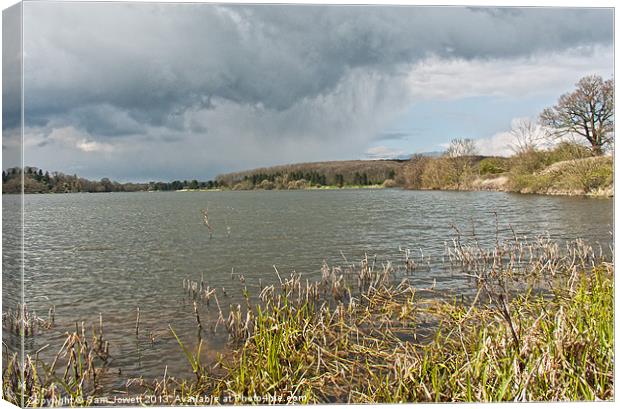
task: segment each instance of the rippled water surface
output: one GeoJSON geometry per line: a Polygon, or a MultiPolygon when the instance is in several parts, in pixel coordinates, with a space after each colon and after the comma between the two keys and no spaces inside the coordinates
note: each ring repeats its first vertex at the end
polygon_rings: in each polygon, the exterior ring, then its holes
{"type": "MultiPolygon", "coordinates": [[[[431,270],[414,273],[411,278],[416,285],[427,286],[435,280],[438,287],[458,292],[467,285],[463,278],[436,267],[434,263],[440,263],[445,241],[453,237],[452,223],[469,233],[474,225],[477,236],[488,244],[494,242],[495,220],[492,212],[497,212],[500,224],[505,227],[511,224],[519,234],[533,235],[547,233],[554,239],[567,240],[580,237],[608,248],[611,241],[613,200],[520,195],[492,192],[447,192],[386,190],[196,192],[27,195],[25,199],[25,279],[26,303],[45,317],[50,306],[56,306],[56,324],[54,328],[26,341],[26,348],[31,351],[50,344],[43,353],[52,354],[61,346],[64,332],[83,320],[88,327],[103,317],[105,337],[111,342],[112,361],[109,381],[118,387],[129,376],[153,377],[162,375],[166,366],[170,375],[189,375],[189,369],[178,346],[167,330],[169,323],[189,345],[197,338],[193,307],[184,295],[182,284],[184,277],[199,281],[202,274],[208,285],[219,288],[223,305],[240,301],[241,283],[230,273],[243,274],[250,290],[258,288],[259,277],[263,284],[275,281],[274,264],[282,275],[296,270],[309,278],[318,278],[323,260],[331,264],[360,260],[366,253],[377,256],[377,263],[392,260],[397,267],[403,259],[398,247],[408,247],[432,256],[431,270]],[[212,239],[202,220],[201,210],[207,208],[212,229],[212,239]],[[134,326],[137,306],[141,311],[141,335],[137,339],[134,326]],[[155,338],[154,344],[148,339],[151,332],[155,338]]],[[[10,209],[18,209],[20,197],[3,194],[4,249],[14,247],[19,237],[10,209]]],[[[3,292],[5,310],[14,300],[7,282],[20,276],[8,253],[5,249],[3,292]]],[[[206,354],[212,356],[224,346],[226,338],[221,329],[206,338],[206,354]]],[[[213,307],[202,306],[204,317],[213,316],[213,307]]],[[[5,334],[5,341],[15,346],[16,340],[5,334]]]]}

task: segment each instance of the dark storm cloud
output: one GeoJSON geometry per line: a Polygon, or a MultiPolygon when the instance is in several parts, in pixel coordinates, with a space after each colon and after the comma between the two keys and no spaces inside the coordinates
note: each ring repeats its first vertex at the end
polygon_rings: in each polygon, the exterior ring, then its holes
{"type": "Polygon", "coordinates": [[[2,70],[3,74],[2,83],[2,161],[4,169],[15,166],[21,166],[21,153],[22,141],[20,129],[21,121],[21,71],[22,67],[21,40],[20,36],[21,30],[21,9],[18,4],[3,11],[2,20],[2,51],[3,55],[2,62],[2,70]]]}
{"type": "Polygon", "coordinates": [[[187,125],[179,118],[187,109],[212,108],[212,98],[220,98],[240,104],[258,104],[266,109],[285,110],[304,98],[313,98],[334,89],[351,69],[367,68],[390,74],[403,63],[410,63],[429,54],[467,58],[488,58],[524,55],[543,50],[558,50],[583,44],[609,43],[612,36],[612,12],[599,9],[482,9],[421,7],[216,6],[195,4],[136,4],[26,3],[25,20],[28,27],[25,40],[27,119],[34,121],[55,117],[80,126],[97,136],[114,136],[139,132],[142,124],[182,129],[187,125]]]}
{"type": "Polygon", "coordinates": [[[21,41],[19,35],[21,31],[21,10],[19,4],[3,11],[3,34],[2,51],[3,55],[2,64],[2,70],[3,74],[2,83],[2,95],[3,107],[2,111],[3,123],[3,129],[9,129],[19,126],[21,119],[20,113],[21,109],[21,41]]]}
{"type": "Polygon", "coordinates": [[[111,137],[125,135],[132,135],[139,134],[145,131],[143,124],[139,122],[125,111],[120,110],[106,104],[79,107],[68,112],[68,119],[70,123],[77,123],[82,124],[84,128],[89,134],[107,136],[111,137]]]}
{"type": "MultiPolygon", "coordinates": [[[[89,177],[144,178],[180,178],[211,177],[218,172],[289,162],[338,159],[363,154],[371,142],[381,140],[404,141],[420,135],[386,133],[386,124],[409,107],[412,98],[475,94],[477,90],[499,89],[498,83],[521,93],[530,78],[544,74],[547,66],[560,66],[553,55],[574,49],[563,57],[573,65],[559,85],[573,82],[584,69],[573,62],[593,53],[599,66],[606,63],[612,39],[613,19],[612,9],[471,9],[459,7],[289,6],[254,6],[201,4],[28,2],[24,4],[25,139],[28,162],[54,170],[75,171],[89,177]],[[513,67],[516,60],[525,69],[507,78],[494,74],[493,83],[486,81],[489,73],[513,67]],[[466,75],[443,77],[443,64],[466,75]],[[541,55],[546,58],[544,67],[537,64],[541,55]]],[[[8,70],[3,81],[15,81],[20,73],[8,70]]],[[[19,123],[10,119],[11,106],[3,114],[11,127],[19,123]]],[[[547,77],[538,79],[538,84],[550,82],[547,77]]],[[[3,49],[4,55],[16,53],[3,49]]]]}

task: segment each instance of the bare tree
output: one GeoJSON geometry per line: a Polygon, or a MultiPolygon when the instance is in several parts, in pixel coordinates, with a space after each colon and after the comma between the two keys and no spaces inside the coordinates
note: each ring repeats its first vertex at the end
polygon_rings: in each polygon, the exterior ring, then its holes
{"type": "Polygon", "coordinates": [[[451,140],[450,144],[446,150],[445,155],[451,158],[465,157],[477,155],[477,149],[475,143],[472,139],[466,138],[463,139],[459,138],[451,140]]]}
{"type": "Polygon", "coordinates": [[[554,130],[554,135],[559,137],[569,134],[577,134],[584,138],[590,143],[592,151],[596,156],[603,153],[605,147],[613,142],[613,134],[614,120],[613,116],[614,104],[614,79],[604,80],[599,75],[585,76],[576,84],[577,88],[573,92],[562,95],[555,106],[545,109],[540,116],[541,124],[554,130]]]}
{"type": "Polygon", "coordinates": [[[452,140],[449,145],[444,154],[447,159],[453,174],[450,178],[456,181],[457,187],[461,187],[463,183],[470,179],[469,177],[473,166],[473,156],[477,155],[478,151],[474,141],[468,138],[458,138],[452,140]]]}
{"type": "Polygon", "coordinates": [[[512,128],[510,132],[513,140],[509,147],[516,155],[539,149],[545,146],[549,137],[549,133],[540,125],[533,122],[527,118],[519,118],[512,121],[512,128]]]}
{"type": "Polygon", "coordinates": [[[415,189],[419,189],[423,187],[423,181],[422,176],[424,172],[427,165],[431,160],[429,157],[424,156],[420,154],[413,154],[410,160],[404,167],[403,174],[404,180],[404,184],[406,188],[415,189]]]}

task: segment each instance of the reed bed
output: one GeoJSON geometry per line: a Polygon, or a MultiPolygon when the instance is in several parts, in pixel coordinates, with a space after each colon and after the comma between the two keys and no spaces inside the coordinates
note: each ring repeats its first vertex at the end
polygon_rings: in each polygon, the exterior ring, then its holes
{"type": "Polygon", "coordinates": [[[9,309],[2,314],[2,321],[3,329],[14,334],[25,337],[31,337],[41,330],[48,329],[53,326],[55,319],[55,306],[50,307],[47,318],[43,318],[37,315],[36,311],[31,312],[26,304],[17,304],[15,310],[9,309]]]}
{"type": "Polygon", "coordinates": [[[42,361],[39,357],[39,353],[50,346],[42,347],[32,355],[26,355],[23,364],[18,353],[10,354],[5,348],[3,360],[6,364],[3,370],[3,399],[20,406],[34,407],[47,406],[81,406],[94,403],[90,400],[99,390],[99,377],[105,370],[109,355],[109,342],[104,339],[103,332],[103,324],[100,319],[99,326],[92,327],[92,337],[89,341],[83,321],[81,325],[75,324],[75,331],[66,333],[65,341],[50,364],[42,361]]]}
{"type": "MultiPolygon", "coordinates": [[[[196,322],[198,341],[194,349],[170,327],[170,335],[176,339],[195,376],[190,379],[175,379],[166,375],[159,379],[131,379],[126,385],[146,396],[158,396],[157,404],[386,402],[455,402],[581,400],[609,400],[614,398],[613,307],[613,265],[606,261],[602,249],[595,250],[580,239],[561,245],[546,237],[527,238],[518,236],[509,226],[509,237],[501,240],[498,226],[493,246],[484,247],[475,233],[466,236],[455,227],[455,238],[445,245],[443,264],[467,278],[475,296],[464,298],[430,287],[421,289],[400,273],[427,270],[431,256],[401,248],[403,263],[380,263],[367,255],[357,262],[344,261],[339,265],[322,264],[320,280],[312,281],[297,273],[283,275],[274,267],[276,284],[266,285],[259,281],[258,291],[251,295],[243,275],[235,275],[242,285],[243,302],[222,308],[218,295],[228,297],[226,290],[212,287],[204,280],[183,279],[182,287],[193,308],[188,318],[196,322]],[[203,340],[220,327],[228,333],[229,351],[214,362],[202,362],[203,340]],[[214,302],[217,317],[202,312],[214,302]]],[[[85,392],[79,379],[90,380],[91,390],[95,386],[96,374],[89,369],[58,385],[38,375],[34,394],[28,388],[24,396],[37,407],[42,397],[56,394],[60,385],[69,385],[62,391],[76,397],[85,392]]],[[[16,391],[15,376],[15,356],[3,374],[5,390],[16,391]]],[[[101,341],[83,345],[79,351],[99,351],[101,341]]],[[[27,365],[38,362],[28,358],[27,365]]]]}
{"type": "MultiPolygon", "coordinates": [[[[466,237],[455,227],[456,236],[444,254],[444,262],[473,280],[476,296],[467,300],[429,288],[416,288],[405,278],[396,285],[395,268],[389,263],[377,265],[376,260],[365,256],[360,262],[331,267],[324,262],[320,281],[309,282],[296,272],[283,279],[276,269],[279,284],[262,287],[257,305],[233,305],[226,324],[234,353],[210,367],[199,364],[190,352],[186,350],[198,381],[167,382],[168,390],[156,389],[160,393],[169,393],[184,402],[204,393],[221,398],[220,402],[253,403],[400,402],[597,400],[613,399],[613,265],[604,261],[602,248],[596,251],[580,239],[561,245],[544,236],[529,240],[512,232],[512,238],[500,240],[498,227],[494,246],[485,249],[474,234],[466,237]]],[[[417,260],[405,249],[404,270],[413,271],[429,262],[422,253],[417,260]]]]}

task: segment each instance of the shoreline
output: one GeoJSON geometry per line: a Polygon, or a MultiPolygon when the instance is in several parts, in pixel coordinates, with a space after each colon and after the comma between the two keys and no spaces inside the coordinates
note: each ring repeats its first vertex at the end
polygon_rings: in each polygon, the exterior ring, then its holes
{"type": "Polygon", "coordinates": [[[528,194],[599,197],[614,197],[613,170],[613,156],[576,157],[568,151],[557,148],[551,151],[525,153],[518,157],[474,157],[452,158],[448,157],[430,158],[413,157],[408,161],[399,162],[394,169],[379,169],[374,161],[355,161],[356,168],[342,169],[346,161],[323,163],[297,164],[260,169],[231,174],[219,175],[215,181],[199,182],[195,180],[190,183],[186,181],[136,183],[132,182],[118,183],[104,179],[100,182],[54,173],[47,186],[41,182],[41,171],[24,175],[23,186],[15,181],[15,169],[4,179],[3,194],[20,194],[22,189],[29,194],[64,193],[91,193],[165,191],[192,192],[270,190],[323,190],[400,188],[410,190],[463,191],[496,191],[528,194]]]}
{"type": "Polygon", "coordinates": [[[388,187],[380,185],[356,186],[345,186],[341,187],[335,186],[310,187],[297,189],[263,189],[259,188],[247,189],[196,189],[192,190],[188,189],[178,190],[174,192],[207,192],[216,191],[220,192],[229,191],[241,191],[245,192],[254,191],[293,191],[316,190],[361,190],[365,189],[376,190],[387,190],[391,189],[409,191],[426,191],[449,192],[492,192],[511,193],[525,195],[556,196],[582,197],[599,198],[606,198],[610,199],[614,197],[614,190],[613,186],[591,192],[585,192],[578,190],[552,190],[544,192],[521,190],[511,190],[505,186],[506,182],[503,182],[499,185],[491,186],[483,184],[486,181],[495,181],[504,177],[489,179],[476,179],[473,183],[479,185],[475,187],[453,188],[436,189],[426,188],[412,189],[398,186],[392,187],[388,187]]]}
{"type": "MultiPolygon", "coordinates": [[[[341,187],[333,186],[313,187],[297,189],[219,189],[186,189],[166,191],[154,190],[149,190],[125,192],[35,192],[23,193],[26,195],[56,195],[89,194],[124,193],[175,193],[210,192],[233,192],[270,191],[309,191],[332,190],[336,191],[343,190],[398,190],[428,192],[432,191],[439,192],[495,192],[525,195],[552,196],[579,197],[589,198],[614,199],[614,188],[610,187],[592,192],[586,192],[575,190],[556,190],[545,192],[511,190],[506,188],[481,187],[473,188],[449,188],[439,189],[425,188],[413,189],[402,187],[387,187],[379,185],[370,185],[368,186],[347,186],[341,187]]],[[[2,195],[21,195],[21,193],[2,193],[2,195]]]]}

